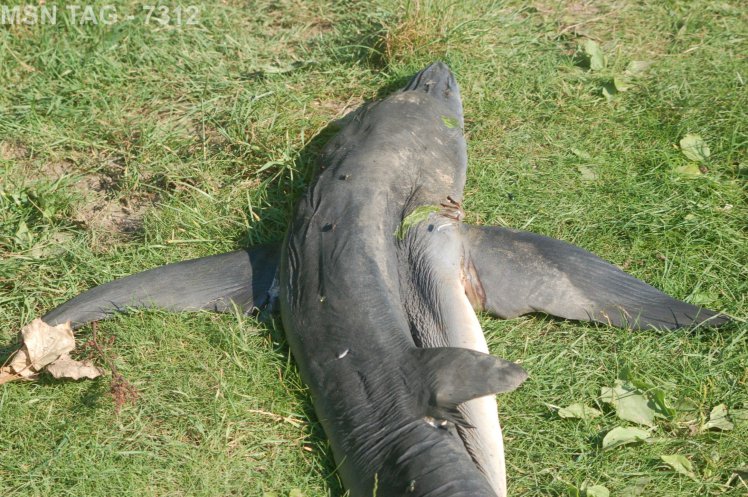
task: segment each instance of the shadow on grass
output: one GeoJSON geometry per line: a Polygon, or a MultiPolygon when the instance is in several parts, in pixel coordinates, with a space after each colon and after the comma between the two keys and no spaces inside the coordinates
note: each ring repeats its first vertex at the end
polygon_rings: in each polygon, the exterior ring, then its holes
{"type": "Polygon", "coordinates": [[[10,360],[11,355],[15,353],[19,346],[19,343],[17,339],[15,339],[6,345],[0,346],[0,366],[5,364],[10,360]]]}
{"type": "Polygon", "coordinates": [[[86,389],[79,398],[77,404],[73,409],[82,410],[92,410],[101,407],[101,401],[110,391],[109,383],[106,379],[101,379],[93,381],[86,389]]]}

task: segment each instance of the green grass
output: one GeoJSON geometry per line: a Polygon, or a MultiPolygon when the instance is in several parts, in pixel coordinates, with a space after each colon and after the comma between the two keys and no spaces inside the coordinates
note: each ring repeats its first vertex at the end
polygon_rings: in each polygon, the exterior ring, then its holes
{"type": "MultiPolygon", "coordinates": [[[[201,8],[199,26],[146,26],[139,2],[114,2],[120,12],[138,16],[111,26],[76,26],[58,16],[57,26],[0,26],[0,345],[0,361],[9,355],[16,331],[25,323],[95,284],[161,264],[282,238],[294,202],[309,181],[325,125],[363,101],[388,92],[434,58],[447,61],[456,72],[464,100],[470,164],[465,206],[470,222],[511,225],[564,239],[593,251],[676,297],[725,311],[740,319],[719,332],[636,333],[536,316],[504,321],[481,317],[493,353],[523,363],[532,377],[521,389],[498,399],[505,432],[511,495],[563,495],[566,484],[603,484],[616,496],[640,477],[651,478],[645,496],[745,495],[748,489],[729,477],[748,462],[748,425],[726,433],[693,431],[716,404],[748,408],[748,340],[745,323],[748,288],[746,219],[748,19],[740,1],[566,2],[538,1],[527,7],[524,2],[414,2],[405,7],[385,3],[268,2],[222,2],[201,8]],[[674,420],[659,422],[654,442],[605,452],[598,447],[600,433],[623,423],[612,412],[592,421],[559,420],[549,406],[581,401],[600,407],[600,387],[611,385],[624,366],[666,391],[670,404],[680,406],[674,420]],[[690,178],[675,171],[688,162],[676,145],[687,132],[702,135],[712,150],[705,175],[690,178]],[[633,59],[653,62],[631,90],[606,99],[601,89],[633,59]],[[578,47],[588,39],[597,40],[609,59],[605,71],[590,72],[578,47]],[[683,453],[697,465],[697,482],[668,470],[658,456],[683,453]],[[595,171],[596,180],[583,180],[580,165],[595,171]]],[[[75,382],[42,381],[0,385],[0,495],[286,495],[298,488],[307,496],[343,494],[330,453],[283,340],[282,329],[239,316],[140,312],[99,324],[101,334],[117,337],[112,349],[119,369],[140,390],[139,400],[116,414],[106,380],[75,382]]]]}

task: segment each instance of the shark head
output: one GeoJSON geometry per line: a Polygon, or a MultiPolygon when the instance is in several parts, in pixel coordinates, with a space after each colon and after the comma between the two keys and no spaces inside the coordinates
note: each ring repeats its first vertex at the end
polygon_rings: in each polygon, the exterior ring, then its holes
{"type": "Polygon", "coordinates": [[[451,110],[459,126],[463,127],[464,123],[463,110],[461,100],[459,87],[455,78],[449,67],[442,62],[436,62],[431,64],[416,74],[406,86],[400,91],[420,91],[428,94],[451,110]]]}

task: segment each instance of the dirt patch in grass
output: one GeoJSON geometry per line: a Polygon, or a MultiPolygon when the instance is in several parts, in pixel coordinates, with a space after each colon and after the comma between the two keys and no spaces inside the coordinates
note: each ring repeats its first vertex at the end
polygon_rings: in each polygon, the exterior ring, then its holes
{"type": "Polygon", "coordinates": [[[48,160],[41,164],[24,164],[25,182],[41,181],[54,182],[67,177],[66,187],[73,196],[80,199],[75,205],[71,219],[99,235],[97,240],[106,244],[119,238],[137,232],[142,226],[145,213],[157,200],[157,194],[151,192],[135,191],[126,192],[119,189],[116,169],[105,167],[101,170],[88,172],[72,160],[48,160]]]}
{"type": "Polygon", "coordinates": [[[312,39],[323,35],[332,31],[333,29],[333,25],[331,21],[324,19],[315,19],[302,31],[301,36],[304,41],[307,41],[312,39]]]}
{"type": "Polygon", "coordinates": [[[626,6],[615,2],[598,2],[584,1],[564,2],[543,1],[532,4],[543,22],[556,25],[556,38],[570,38],[583,37],[602,41],[609,35],[609,31],[614,25],[616,16],[622,15],[626,6]]]}
{"type": "Polygon", "coordinates": [[[83,224],[89,229],[106,234],[132,234],[138,231],[142,226],[143,218],[147,210],[157,199],[157,195],[153,193],[139,192],[131,192],[125,195],[115,190],[113,181],[109,176],[99,174],[85,175],[73,186],[85,199],[76,210],[74,219],[83,224]]]}
{"type": "Polygon", "coordinates": [[[2,141],[0,144],[0,159],[5,160],[19,160],[24,158],[28,156],[29,151],[24,145],[7,141],[2,141]]]}
{"type": "Polygon", "coordinates": [[[618,1],[597,1],[582,0],[569,2],[546,0],[533,2],[530,15],[548,26],[552,26],[552,30],[547,34],[558,40],[566,40],[572,47],[580,39],[592,39],[607,45],[611,50],[615,46],[623,47],[624,52],[636,52],[640,58],[645,55],[653,56],[662,54],[669,41],[661,31],[662,6],[657,4],[648,5],[641,8],[633,8],[630,3],[618,1]],[[647,26],[651,22],[660,22],[660,26],[655,25],[647,26]],[[648,36],[643,37],[639,34],[643,31],[648,32],[648,36]],[[638,29],[631,29],[634,25],[638,29]]]}

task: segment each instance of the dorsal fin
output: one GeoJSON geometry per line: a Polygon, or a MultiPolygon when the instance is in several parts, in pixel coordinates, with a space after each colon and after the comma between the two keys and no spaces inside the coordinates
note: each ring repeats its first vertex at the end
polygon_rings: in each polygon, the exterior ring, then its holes
{"type": "Polygon", "coordinates": [[[422,400],[426,410],[425,414],[439,420],[448,420],[462,426],[470,426],[463,418],[457,409],[458,405],[469,400],[488,395],[512,391],[518,387],[528,376],[524,369],[515,363],[473,350],[461,348],[445,347],[441,348],[420,348],[413,350],[424,379],[424,388],[422,400]]]}

